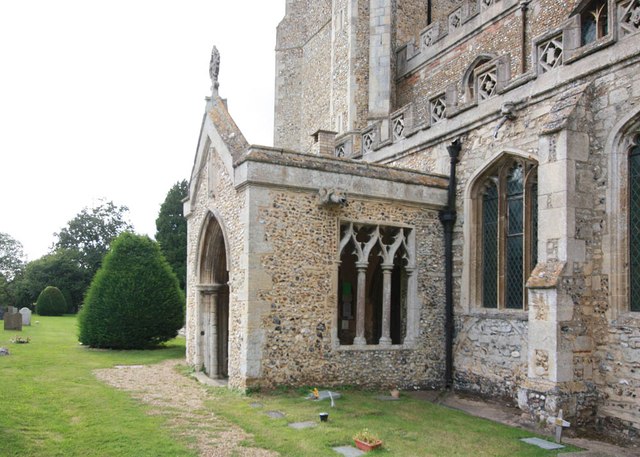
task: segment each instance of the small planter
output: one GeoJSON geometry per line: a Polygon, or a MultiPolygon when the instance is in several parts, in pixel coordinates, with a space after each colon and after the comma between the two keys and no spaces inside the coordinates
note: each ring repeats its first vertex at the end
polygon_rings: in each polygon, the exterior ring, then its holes
{"type": "Polygon", "coordinates": [[[357,448],[365,452],[368,452],[376,449],[382,446],[383,442],[380,440],[371,443],[358,440],[359,439],[354,439],[357,448]]]}

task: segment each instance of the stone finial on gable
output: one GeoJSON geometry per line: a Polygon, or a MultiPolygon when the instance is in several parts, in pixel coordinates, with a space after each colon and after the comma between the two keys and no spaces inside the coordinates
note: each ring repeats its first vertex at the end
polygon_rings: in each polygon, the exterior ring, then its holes
{"type": "Polygon", "coordinates": [[[209,74],[212,81],[212,92],[217,93],[219,85],[218,79],[220,67],[220,54],[216,46],[214,45],[212,50],[209,68],[209,74]]]}

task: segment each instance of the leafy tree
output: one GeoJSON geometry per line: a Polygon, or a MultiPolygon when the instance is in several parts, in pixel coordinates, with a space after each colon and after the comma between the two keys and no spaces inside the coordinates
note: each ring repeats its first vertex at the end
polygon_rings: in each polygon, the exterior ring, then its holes
{"type": "Polygon", "coordinates": [[[101,201],[99,205],[92,208],[83,208],[81,212],[68,222],[68,226],[64,228],[58,233],[54,234],[58,239],[54,246],[54,251],[62,249],[76,250],[79,254],[78,259],[81,267],[87,271],[90,277],[97,271],[101,264],[103,258],[109,248],[111,242],[121,233],[133,229],[126,217],[129,209],[125,206],[117,206],[111,201],[101,201]]]}
{"type": "Polygon", "coordinates": [[[0,272],[0,309],[6,308],[8,306],[14,306],[15,300],[12,293],[8,282],[4,276],[0,272]]]}
{"type": "Polygon", "coordinates": [[[180,290],[177,278],[160,251],[158,244],[148,237],[124,232],[114,242],[101,267],[95,276],[87,293],[82,310],[79,315],[79,339],[81,343],[94,347],[128,349],[151,347],[175,337],[183,322],[183,306],[184,296],[180,290]]]}
{"type": "Polygon", "coordinates": [[[67,303],[62,293],[58,288],[51,286],[47,286],[38,296],[36,307],[37,313],[42,316],[62,316],[65,312],[67,308],[67,303]]]}
{"type": "Polygon", "coordinates": [[[76,250],[65,249],[59,250],[28,263],[23,273],[16,277],[10,287],[11,292],[15,298],[16,306],[21,307],[26,306],[31,308],[40,293],[46,286],[51,285],[57,287],[65,297],[68,307],[64,312],[71,313],[76,312],[81,304],[86,290],[90,283],[91,277],[87,271],[80,266],[79,254],[76,250]]]}
{"type": "Polygon", "coordinates": [[[160,209],[156,224],[157,231],[155,237],[164,255],[178,278],[182,290],[184,290],[186,285],[187,229],[187,224],[183,212],[183,200],[188,196],[188,182],[184,180],[175,184],[169,191],[160,209]]]}
{"type": "Polygon", "coordinates": [[[12,281],[15,276],[23,269],[25,264],[22,244],[6,233],[0,232],[0,273],[5,279],[8,282],[12,281]]]}

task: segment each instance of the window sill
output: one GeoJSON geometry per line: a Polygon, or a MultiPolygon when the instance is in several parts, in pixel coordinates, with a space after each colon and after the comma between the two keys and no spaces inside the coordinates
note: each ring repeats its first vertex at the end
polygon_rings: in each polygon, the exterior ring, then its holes
{"type": "Polygon", "coordinates": [[[598,51],[613,44],[614,44],[615,40],[612,33],[593,42],[570,51],[569,50],[565,51],[565,56],[564,60],[563,65],[568,65],[580,59],[598,51]]]}
{"type": "Polygon", "coordinates": [[[478,318],[489,319],[517,320],[528,321],[528,311],[523,309],[524,310],[504,309],[477,309],[465,314],[466,316],[478,318]]]}
{"type": "Polygon", "coordinates": [[[386,346],[376,345],[338,345],[335,349],[341,352],[357,352],[380,351],[393,351],[408,350],[415,349],[415,345],[407,344],[402,344],[398,345],[390,345],[386,346]]]}

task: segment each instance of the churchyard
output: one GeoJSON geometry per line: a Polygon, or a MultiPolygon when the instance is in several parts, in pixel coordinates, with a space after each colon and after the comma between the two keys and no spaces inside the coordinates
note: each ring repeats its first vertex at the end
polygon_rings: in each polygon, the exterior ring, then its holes
{"type": "MultiPolygon", "coordinates": [[[[156,350],[111,351],[89,349],[78,344],[75,316],[43,317],[35,315],[23,331],[0,330],[0,346],[8,349],[9,355],[0,357],[0,376],[3,393],[0,397],[0,456],[188,456],[205,455],[195,442],[208,440],[216,445],[210,455],[239,455],[239,446],[251,446],[250,450],[241,455],[340,456],[333,448],[353,446],[353,434],[366,428],[384,440],[383,448],[371,455],[406,456],[554,456],[560,451],[549,451],[519,441],[532,433],[474,417],[402,394],[398,401],[389,401],[387,392],[369,392],[347,387],[333,390],[341,394],[332,408],[329,400],[317,401],[304,399],[312,389],[282,389],[271,392],[251,392],[247,395],[225,388],[201,386],[190,376],[192,371],[184,365],[184,340],[179,338],[156,350]],[[191,398],[182,405],[171,401],[181,398],[187,390],[199,395],[197,404],[191,398]],[[163,379],[153,367],[168,367],[175,377],[163,379]],[[241,428],[253,437],[235,433],[234,449],[229,449],[230,432],[241,428]],[[328,422],[319,422],[319,412],[329,412],[328,422]],[[140,385],[135,385],[135,374],[148,378],[140,385]],[[18,336],[29,344],[11,343],[18,336]],[[291,427],[300,423],[309,423],[309,428],[291,427]],[[105,376],[110,378],[109,384],[101,381],[105,376]]],[[[577,450],[569,446],[560,452],[577,450]]]]}

